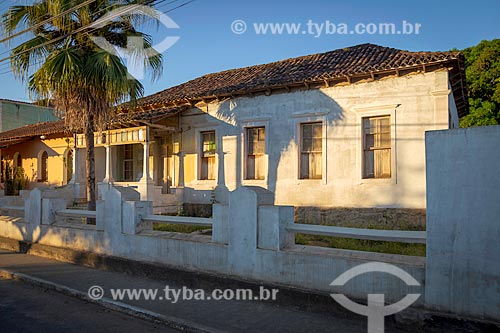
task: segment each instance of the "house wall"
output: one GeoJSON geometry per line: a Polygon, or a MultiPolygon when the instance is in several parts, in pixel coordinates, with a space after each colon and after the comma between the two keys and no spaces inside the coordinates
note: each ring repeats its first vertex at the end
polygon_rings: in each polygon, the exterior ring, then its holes
{"type": "MultiPolygon", "coordinates": [[[[131,189],[111,187],[97,204],[96,225],[85,225],[64,220],[52,213],[66,206],[66,200],[55,191],[32,191],[25,203],[25,218],[20,220],[0,215],[0,236],[54,247],[159,264],[184,270],[210,273],[218,276],[242,279],[255,282],[282,285],[323,294],[340,293],[355,299],[366,299],[367,294],[384,294],[385,300],[392,303],[400,300],[409,293],[423,294],[425,285],[425,258],[419,257],[308,246],[295,246],[292,233],[284,227],[293,221],[293,208],[272,206],[268,192],[260,189],[242,187],[230,194],[229,205],[215,205],[212,229],[212,236],[152,231],[152,224],[141,219],[153,213],[151,202],[137,201],[140,194],[131,189]],[[413,276],[417,284],[409,285],[396,276],[377,271],[368,271],[343,285],[331,286],[332,281],[348,270],[362,264],[375,262],[390,264],[400,268],[413,276]]],[[[423,306],[421,297],[414,305],[423,306]]]]}
{"type": "Polygon", "coordinates": [[[67,142],[65,138],[57,137],[49,137],[44,140],[39,139],[39,138],[9,147],[1,150],[1,154],[4,159],[10,161],[12,166],[12,160],[17,153],[21,154],[22,160],[22,166],[27,177],[33,182],[37,182],[40,176],[39,161],[40,152],[44,150],[48,153],[48,181],[43,183],[52,186],[59,186],[65,184],[65,153],[71,144],[67,142]]]}
{"type": "MultiPolygon", "coordinates": [[[[412,226],[425,224],[425,179],[424,134],[426,130],[445,129],[458,122],[446,70],[398,77],[389,77],[370,82],[340,85],[319,89],[305,89],[288,93],[277,93],[230,99],[195,107],[177,116],[168,118],[168,124],[179,128],[179,132],[169,135],[156,133],[150,140],[155,141],[150,150],[150,167],[158,166],[159,157],[156,139],[163,137],[172,151],[163,162],[167,170],[167,177],[186,204],[207,204],[224,201],[224,189],[233,190],[240,185],[253,185],[266,188],[275,193],[275,204],[295,206],[300,222],[311,220],[327,223],[341,216],[346,225],[365,226],[366,219],[389,226],[394,226],[393,220],[403,220],[412,226]],[[364,116],[391,115],[391,179],[362,179],[363,159],[362,124],[364,116]],[[299,160],[300,124],[315,121],[323,123],[322,180],[299,180],[299,160]],[[266,157],[267,172],[265,180],[245,180],[245,137],[246,127],[264,126],[266,130],[266,157]],[[216,130],[217,151],[215,180],[199,180],[199,159],[201,132],[216,130]],[[332,212],[329,208],[342,208],[345,210],[332,212]],[[401,210],[388,213],[388,208],[401,210]]],[[[36,181],[38,169],[38,152],[47,147],[49,155],[49,185],[64,185],[64,153],[69,145],[63,138],[42,140],[26,142],[2,151],[2,155],[12,158],[17,150],[21,153],[26,174],[36,181]]],[[[96,181],[100,182],[105,176],[105,148],[96,148],[96,181]]],[[[85,152],[82,148],[79,166],[80,181],[84,180],[85,152]]],[[[115,178],[119,173],[117,151],[113,148],[112,155],[115,178]]],[[[159,175],[153,170],[152,174],[160,186],[159,175]]],[[[141,155],[135,162],[142,167],[141,155]]]]}
{"type": "Polygon", "coordinates": [[[22,103],[17,103],[9,101],[0,101],[0,132],[18,128],[28,124],[57,120],[54,114],[54,109],[22,103]]]}
{"type": "MultiPolygon", "coordinates": [[[[388,78],[370,82],[277,94],[233,99],[190,110],[181,115],[180,126],[184,132],[174,136],[174,146],[186,154],[184,160],[185,202],[209,203],[212,198],[210,194],[218,184],[231,190],[241,184],[261,186],[275,192],[275,203],[281,205],[333,207],[382,208],[405,208],[422,209],[426,207],[424,136],[426,130],[449,128],[449,107],[448,71],[443,71],[388,78]],[[392,177],[388,179],[362,179],[362,117],[390,114],[392,136],[392,177]],[[323,180],[299,180],[299,154],[298,147],[300,122],[321,121],[323,125],[323,180]],[[268,170],[266,179],[261,181],[242,181],[244,170],[244,126],[266,126],[266,149],[268,170]],[[224,159],[224,179],[198,180],[198,158],[200,135],[204,130],[215,130],[218,142],[218,165],[224,159]]],[[[179,159],[174,157],[174,178],[179,179],[179,159]]]]}

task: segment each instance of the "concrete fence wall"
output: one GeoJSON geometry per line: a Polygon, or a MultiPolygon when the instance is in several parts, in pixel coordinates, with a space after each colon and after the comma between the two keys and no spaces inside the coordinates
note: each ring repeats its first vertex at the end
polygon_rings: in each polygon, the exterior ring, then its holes
{"type": "MultiPolygon", "coordinates": [[[[0,236],[60,247],[174,266],[184,270],[194,270],[327,293],[338,292],[354,298],[366,299],[366,294],[383,293],[387,301],[396,301],[411,293],[426,294],[415,304],[433,310],[500,322],[500,178],[497,173],[500,166],[500,126],[431,132],[426,134],[427,182],[427,257],[424,258],[295,245],[294,235],[286,225],[293,222],[293,207],[275,206],[272,193],[257,187],[241,187],[230,193],[227,205],[216,204],[213,208],[212,236],[153,231],[151,223],[152,207],[151,202],[140,201],[139,194],[130,188],[109,187],[97,204],[96,226],[63,222],[55,212],[66,207],[67,195],[51,191],[32,190],[24,202],[24,218],[0,215],[0,236]],[[354,278],[341,288],[328,285],[339,275],[361,263],[379,261],[394,264],[410,273],[420,284],[419,288],[408,286],[396,277],[383,273],[365,273],[354,278]]],[[[0,204],[19,213],[19,199],[0,198],[0,204]]]]}
{"type": "MultiPolygon", "coordinates": [[[[196,235],[154,231],[148,218],[141,219],[152,214],[151,202],[140,201],[138,193],[128,188],[111,187],[103,196],[103,200],[97,202],[96,225],[62,222],[55,212],[65,208],[65,200],[36,189],[25,202],[25,221],[0,219],[0,236],[36,242],[47,245],[92,252],[136,260],[170,265],[186,270],[195,270],[248,280],[283,285],[324,293],[339,292],[354,298],[365,299],[368,293],[383,293],[388,300],[397,301],[409,293],[423,293],[425,258],[295,245],[293,232],[287,231],[285,225],[293,222],[293,207],[273,205],[274,199],[272,193],[262,188],[242,187],[230,193],[228,205],[215,204],[213,211],[212,236],[196,235]],[[331,287],[330,283],[341,274],[354,266],[371,261],[380,261],[396,265],[411,274],[422,285],[418,287],[408,286],[396,277],[380,272],[366,273],[354,278],[343,287],[331,287]]],[[[415,304],[422,305],[421,299],[415,304]]]]}
{"type": "Polygon", "coordinates": [[[500,321],[500,126],[485,127],[443,131],[428,132],[426,136],[427,174],[427,262],[425,300],[427,306],[434,309],[477,318],[500,321]]]}

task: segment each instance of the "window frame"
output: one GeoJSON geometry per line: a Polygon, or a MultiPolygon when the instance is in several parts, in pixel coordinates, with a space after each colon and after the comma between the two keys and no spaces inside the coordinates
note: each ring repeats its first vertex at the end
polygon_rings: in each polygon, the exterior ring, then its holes
{"type": "MultiPolygon", "coordinates": [[[[196,140],[197,144],[196,147],[197,153],[197,157],[196,180],[202,182],[216,182],[218,178],[218,154],[219,144],[216,130],[212,128],[205,128],[201,129],[198,129],[196,133],[196,140]],[[214,133],[214,139],[215,149],[213,153],[214,162],[213,166],[214,170],[214,178],[202,178],[202,171],[204,154],[203,139],[204,134],[208,133],[214,133]]],[[[209,172],[206,176],[208,177],[209,172]]]]}
{"type": "Polygon", "coordinates": [[[240,120],[240,139],[238,144],[240,148],[240,152],[239,154],[242,162],[240,164],[240,172],[241,184],[249,186],[259,186],[264,188],[268,188],[269,166],[269,160],[270,148],[269,144],[270,122],[271,117],[261,117],[257,118],[248,118],[240,120]],[[264,179],[247,179],[247,158],[248,140],[247,136],[248,134],[247,129],[252,128],[260,128],[258,127],[264,128],[266,137],[265,144],[264,165],[265,163],[264,179]]]}
{"type": "Polygon", "coordinates": [[[297,184],[311,184],[318,183],[324,185],[328,184],[328,153],[329,149],[328,140],[327,140],[329,131],[328,120],[327,120],[329,112],[325,111],[316,111],[312,112],[304,112],[292,114],[292,118],[295,118],[295,126],[294,141],[296,145],[296,163],[295,178],[297,184]],[[302,139],[301,128],[301,124],[305,123],[322,123],[322,177],[315,179],[302,179],[300,175],[301,143],[302,139]]]}
{"type": "Polygon", "coordinates": [[[244,151],[244,180],[246,181],[255,182],[268,180],[267,179],[268,168],[267,163],[267,142],[268,142],[267,138],[268,134],[267,131],[266,126],[244,126],[244,146],[245,144],[244,151]],[[264,131],[263,150],[265,150],[261,153],[256,153],[250,154],[250,145],[249,130],[259,130],[261,129],[264,131]],[[255,177],[253,178],[249,178],[249,174],[248,163],[250,155],[255,156],[259,156],[263,159],[262,164],[263,162],[263,178],[259,178],[255,177]]]}
{"type": "MultiPolygon", "coordinates": [[[[390,179],[393,173],[392,164],[392,157],[393,151],[391,141],[392,143],[391,122],[392,124],[391,115],[382,115],[378,116],[370,116],[362,118],[362,142],[363,146],[362,161],[362,175],[363,179],[390,179]],[[373,119],[389,119],[389,132],[374,132],[373,135],[380,134],[389,134],[389,142],[388,146],[380,147],[373,147],[373,149],[366,149],[366,140],[367,136],[365,124],[366,121],[373,119]],[[375,153],[374,156],[374,167],[373,176],[371,177],[366,175],[366,155],[367,151],[386,151],[389,150],[389,164],[390,168],[389,173],[389,177],[376,177],[375,170],[375,153]]],[[[375,138],[374,140],[374,146],[375,144],[375,138]]]]}
{"type": "Polygon", "coordinates": [[[304,122],[300,124],[300,132],[299,153],[299,179],[304,180],[319,180],[323,178],[323,153],[324,155],[323,142],[324,137],[323,130],[323,122],[304,122]],[[321,153],[321,177],[312,177],[310,169],[308,173],[308,177],[303,177],[302,167],[303,168],[302,158],[304,154],[308,154],[309,156],[321,153]],[[304,134],[305,126],[312,126],[312,131],[311,142],[312,150],[305,150],[304,145],[305,138],[304,134]],[[320,131],[321,133],[321,137],[319,137],[321,144],[321,150],[319,151],[314,150],[314,145],[315,139],[319,139],[318,138],[314,136],[314,126],[321,126],[320,131]]]}
{"type": "Polygon", "coordinates": [[[16,152],[13,157],[12,162],[12,168],[13,170],[18,168],[19,167],[23,168],[22,167],[22,154],[21,156],[20,152],[16,152]]]}
{"type": "Polygon", "coordinates": [[[37,181],[40,182],[48,182],[48,175],[49,177],[48,170],[48,160],[49,156],[47,151],[45,150],[41,150],[38,155],[38,167],[39,175],[37,181]]]}
{"type": "Polygon", "coordinates": [[[134,154],[134,145],[132,144],[126,144],[121,146],[123,147],[121,162],[122,164],[121,173],[121,177],[120,182],[134,182],[134,178],[135,172],[134,167],[135,163],[134,154]],[[129,153],[131,153],[132,157],[133,158],[126,158],[126,154],[129,147],[130,149],[129,153]],[[126,166],[125,168],[127,162],[131,163],[131,168],[130,170],[126,170],[126,166]],[[125,177],[125,173],[128,171],[132,172],[131,173],[131,177],[129,178],[125,177]]]}
{"type": "Polygon", "coordinates": [[[66,184],[70,183],[74,174],[74,172],[73,168],[75,164],[73,162],[74,157],[74,153],[73,148],[66,148],[66,149],[63,156],[64,156],[63,163],[63,180],[64,184],[66,184]]]}
{"type": "Polygon", "coordinates": [[[356,113],[357,117],[356,123],[357,127],[357,134],[358,142],[356,146],[356,168],[358,175],[358,184],[397,184],[398,175],[397,164],[397,117],[400,104],[387,104],[389,105],[368,106],[364,107],[362,106],[354,107],[352,110],[356,113]],[[381,116],[390,116],[391,136],[391,178],[363,178],[364,174],[364,163],[363,159],[364,149],[364,141],[363,118],[378,117],[381,116]]]}

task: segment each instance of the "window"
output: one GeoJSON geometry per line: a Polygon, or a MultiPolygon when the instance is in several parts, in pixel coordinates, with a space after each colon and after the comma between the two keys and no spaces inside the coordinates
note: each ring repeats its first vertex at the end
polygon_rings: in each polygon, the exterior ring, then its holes
{"type": "Polygon", "coordinates": [[[73,175],[73,153],[72,149],[68,149],[66,153],[65,161],[66,177],[66,181],[68,184],[71,180],[73,175]]]}
{"type": "Polygon", "coordinates": [[[200,161],[201,159],[200,175],[199,180],[215,180],[215,154],[216,150],[215,131],[210,131],[208,132],[201,132],[201,148],[200,161]]]}
{"type": "Polygon", "coordinates": [[[5,179],[5,163],[4,156],[1,156],[0,159],[0,182],[3,183],[5,179]]]}
{"type": "Polygon", "coordinates": [[[321,121],[316,123],[305,123],[300,125],[301,131],[300,160],[300,179],[322,179],[322,143],[323,139],[322,134],[322,125],[321,121]]]}
{"type": "Polygon", "coordinates": [[[253,180],[261,180],[265,179],[266,168],[265,163],[265,127],[256,127],[254,128],[247,128],[247,145],[246,168],[246,179],[253,180]]]}
{"type": "Polygon", "coordinates": [[[22,158],[20,153],[17,153],[17,157],[15,162],[15,164],[16,162],[15,167],[18,168],[22,167],[22,158]]]}
{"type": "Polygon", "coordinates": [[[133,145],[124,145],[122,149],[123,149],[122,170],[122,181],[133,181],[134,169],[134,162],[133,145]]]}
{"type": "Polygon", "coordinates": [[[41,155],[41,159],[40,164],[41,169],[40,172],[41,172],[40,177],[41,175],[40,180],[44,182],[47,181],[48,181],[48,153],[45,151],[43,151],[41,155]]]}
{"type": "Polygon", "coordinates": [[[390,116],[383,116],[379,117],[363,118],[364,153],[363,160],[364,167],[363,174],[363,178],[391,178],[391,135],[390,116]]]}

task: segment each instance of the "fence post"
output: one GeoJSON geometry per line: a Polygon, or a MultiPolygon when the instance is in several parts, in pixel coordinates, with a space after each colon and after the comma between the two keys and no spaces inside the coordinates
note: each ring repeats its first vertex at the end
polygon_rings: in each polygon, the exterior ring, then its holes
{"type": "Polygon", "coordinates": [[[122,223],[124,216],[122,213],[124,202],[129,201],[139,201],[140,195],[138,192],[131,188],[116,186],[110,186],[109,190],[104,194],[104,227],[105,231],[111,234],[117,235],[122,233],[122,223]]]}
{"type": "Polygon", "coordinates": [[[35,188],[30,192],[29,196],[25,201],[25,222],[29,223],[35,226],[41,225],[42,215],[42,194],[39,188],[35,188]]]}
{"type": "Polygon", "coordinates": [[[229,262],[232,273],[252,275],[257,259],[257,238],[258,216],[258,205],[272,205],[274,201],[274,196],[272,192],[262,188],[261,187],[241,187],[230,193],[229,200],[229,262]]]}
{"type": "Polygon", "coordinates": [[[42,198],[42,211],[41,224],[48,225],[53,224],[56,220],[56,216],[55,212],[58,210],[65,209],[66,207],[66,199],[52,198],[42,198]]]}
{"type": "Polygon", "coordinates": [[[134,235],[144,230],[152,230],[152,222],[143,222],[142,219],[143,216],[152,214],[153,208],[151,201],[124,201],[122,205],[122,214],[123,218],[122,225],[123,226],[122,233],[130,235],[134,235]]]}
{"type": "Polygon", "coordinates": [[[96,203],[96,230],[99,231],[104,231],[105,227],[105,214],[106,208],[104,200],[97,200],[96,203]]]}
{"type": "Polygon", "coordinates": [[[260,206],[258,209],[258,248],[278,251],[279,250],[290,247],[295,244],[294,233],[288,232],[286,229],[286,224],[294,222],[294,206],[260,206]]]}
{"type": "Polygon", "coordinates": [[[229,208],[228,205],[214,204],[213,207],[213,213],[212,236],[212,241],[215,243],[228,244],[229,240],[229,233],[228,212],[229,208]]]}

